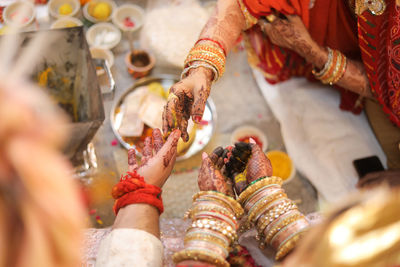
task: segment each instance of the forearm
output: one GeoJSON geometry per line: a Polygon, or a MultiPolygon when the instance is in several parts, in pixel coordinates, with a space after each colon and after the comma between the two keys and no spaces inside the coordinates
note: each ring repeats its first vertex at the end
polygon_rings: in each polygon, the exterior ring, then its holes
{"type": "Polygon", "coordinates": [[[114,229],[121,228],[131,228],[145,231],[152,234],[158,238],[160,238],[159,223],[159,213],[156,207],[146,204],[132,204],[120,209],[114,223],[113,227],[114,229]]]}
{"type": "Polygon", "coordinates": [[[234,46],[236,41],[246,26],[244,17],[240,8],[236,0],[219,0],[213,14],[209,19],[202,31],[199,38],[208,38],[218,42],[222,45],[226,53],[234,46]]]}
{"type": "MultiPolygon", "coordinates": [[[[345,72],[341,78],[336,84],[351,91],[356,93],[364,97],[372,98],[373,96],[370,87],[368,78],[363,64],[359,61],[347,59],[347,66],[345,72]]],[[[322,69],[328,60],[328,50],[316,44],[313,45],[309,46],[304,45],[304,49],[300,49],[302,55],[306,60],[308,62],[314,65],[318,69],[322,69]]]]}

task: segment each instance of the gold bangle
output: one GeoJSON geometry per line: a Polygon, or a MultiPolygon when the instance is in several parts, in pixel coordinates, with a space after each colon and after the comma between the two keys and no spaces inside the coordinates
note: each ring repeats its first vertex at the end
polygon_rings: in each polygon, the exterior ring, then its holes
{"type": "Polygon", "coordinates": [[[343,76],[346,70],[347,64],[347,59],[342,53],[342,57],[341,64],[337,73],[333,79],[331,83],[331,85],[334,84],[336,84],[343,76]]]}
{"type": "Polygon", "coordinates": [[[189,229],[194,228],[207,229],[219,232],[220,233],[227,237],[231,242],[232,243],[237,239],[237,235],[235,230],[231,226],[224,222],[216,220],[205,219],[201,219],[193,222],[189,229]]]}
{"type": "Polygon", "coordinates": [[[239,196],[237,200],[237,202],[241,203],[241,204],[245,201],[246,201],[249,196],[259,189],[265,186],[272,184],[276,184],[280,186],[282,185],[282,179],[278,177],[274,176],[270,176],[272,177],[266,177],[247,187],[239,196]]]}
{"type": "Polygon", "coordinates": [[[300,213],[295,213],[290,216],[277,223],[272,229],[268,231],[267,235],[265,237],[265,243],[269,243],[271,240],[275,235],[278,232],[283,228],[289,224],[301,218],[306,218],[300,213]]]}
{"type": "Polygon", "coordinates": [[[275,259],[275,260],[279,260],[283,258],[285,256],[296,246],[298,242],[301,238],[305,232],[306,231],[302,231],[297,233],[290,239],[281,246],[276,254],[275,259]]]}
{"type": "Polygon", "coordinates": [[[280,200],[283,202],[287,199],[287,195],[281,191],[280,193],[279,191],[271,195],[265,197],[252,207],[249,211],[248,221],[252,223],[254,223],[254,218],[256,218],[264,212],[274,208],[274,206],[270,206],[270,208],[268,205],[280,200]],[[265,211],[261,213],[260,212],[264,207],[265,211]]]}
{"type": "Polygon", "coordinates": [[[191,235],[186,235],[184,239],[184,243],[194,240],[200,240],[209,242],[217,244],[220,246],[221,246],[228,250],[229,248],[229,244],[227,244],[221,239],[211,235],[207,234],[193,234],[191,235]]]}
{"type": "MultiPolygon", "coordinates": [[[[217,203],[224,207],[226,209],[231,212],[231,214],[235,215],[235,213],[235,212],[229,204],[222,200],[212,196],[202,196],[196,200],[196,203],[202,202],[209,203],[217,203]]],[[[234,216],[235,220],[237,218],[234,216]]]]}
{"type": "Polygon", "coordinates": [[[238,218],[239,218],[243,215],[244,211],[240,204],[236,200],[231,197],[221,193],[214,191],[200,191],[193,196],[193,201],[194,201],[198,198],[206,195],[220,197],[218,198],[222,199],[228,203],[233,211],[235,212],[235,216],[238,218]]]}
{"type": "Polygon", "coordinates": [[[176,264],[186,260],[191,260],[208,262],[208,263],[216,265],[218,267],[229,267],[229,264],[226,260],[220,256],[212,252],[203,250],[183,250],[174,254],[172,257],[173,260],[176,264]]]}
{"type": "MultiPolygon", "coordinates": [[[[192,207],[190,213],[190,217],[188,218],[192,218],[193,214],[203,211],[216,211],[226,216],[227,216],[233,220],[236,221],[236,219],[232,213],[224,207],[219,205],[211,204],[210,202],[210,205],[201,205],[197,204],[192,207]]],[[[198,203],[197,201],[196,203],[198,203]]]]}

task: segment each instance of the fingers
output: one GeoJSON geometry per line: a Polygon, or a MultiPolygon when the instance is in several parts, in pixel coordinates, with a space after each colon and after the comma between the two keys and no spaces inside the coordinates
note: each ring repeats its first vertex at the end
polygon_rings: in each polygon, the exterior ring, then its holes
{"type": "Polygon", "coordinates": [[[154,129],[152,133],[153,139],[153,144],[155,151],[155,153],[158,153],[162,147],[163,145],[163,140],[162,135],[160,129],[156,128],[157,129],[154,129]]]}
{"type": "Polygon", "coordinates": [[[271,164],[269,160],[259,146],[256,144],[251,143],[251,154],[247,167],[247,173],[246,178],[248,183],[249,183],[262,177],[267,176],[272,176],[272,168],[271,164]]]}
{"type": "Polygon", "coordinates": [[[189,140],[189,135],[187,131],[188,123],[188,119],[183,118],[180,122],[179,127],[180,132],[181,130],[181,136],[183,141],[186,142],[189,140]]]}
{"type": "Polygon", "coordinates": [[[141,165],[145,165],[149,159],[153,156],[153,146],[152,137],[146,137],[144,142],[144,146],[142,156],[141,165]]]}
{"type": "Polygon", "coordinates": [[[128,170],[131,172],[135,171],[137,169],[138,165],[136,159],[136,150],[134,149],[129,149],[128,152],[128,170]]]}
{"type": "Polygon", "coordinates": [[[177,146],[181,133],[179,130],[174,130],[168,138],[165,143],[162,147],[157,154],[158,157],[159,155],[163,157],[163,164],[165,168],[167,168],[172,167],[175,161],[177,153],[177,146]]]}
{"type": "Polygon", "coordinates": [[[201,90],[195,90],[194,93],[193,105],[191,111],[192,116],[192,120],[196,123],[200,123],[201,120],[203,115],[207,99],[210,93],[210,89],[203,85],[202,85],[200,89],[201,90]]]}

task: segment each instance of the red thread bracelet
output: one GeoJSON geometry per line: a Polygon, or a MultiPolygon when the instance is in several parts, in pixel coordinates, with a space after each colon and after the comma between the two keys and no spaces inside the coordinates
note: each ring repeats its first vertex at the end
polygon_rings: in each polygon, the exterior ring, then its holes
{"type": "Polygon", "coordinates": [[[215,40],[208,38],[202,38],[198,40],[195,44],[196,46],[199,42],[204,41],[210,41],[218,45],[222,50],[225,56],[226,56],[226,52],[224,48],[221,44],[221,43],[215,40]]]}
{"type": "Polygon", "coordinates": [[[113,187],[112,192],[112,197],[116,200],[113,207],[114,213],[118,214],[119,209],[131,204],[135,204],[142,203],[151,205],[155,207],[159,210],[160,214],[163,212],[163,206],[161,194],[162,190],[158,187],[154,185],[148,184],[145,182],[143,177],[139,175],[135,172],[128,172],[126,176],[121,176],[120,182],[113,187]]]}

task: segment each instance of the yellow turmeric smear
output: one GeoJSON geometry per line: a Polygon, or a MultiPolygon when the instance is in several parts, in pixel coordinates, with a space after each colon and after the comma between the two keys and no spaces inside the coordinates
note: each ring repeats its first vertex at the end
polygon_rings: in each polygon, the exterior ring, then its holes
{"type": "Polygon", "coordinates": [[[38,82],[39,86],[45,87],[46,85],[47,87],[48,77],[49,73],[52,72],[53,69],[50,67],[47,68],[47,69],[43,71],[38,74],[38,82]]]}

